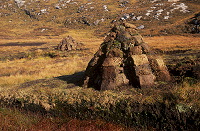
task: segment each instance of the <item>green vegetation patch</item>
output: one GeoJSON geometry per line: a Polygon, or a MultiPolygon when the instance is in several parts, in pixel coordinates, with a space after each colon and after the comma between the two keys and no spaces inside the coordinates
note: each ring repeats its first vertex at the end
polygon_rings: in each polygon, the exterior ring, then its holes
{"type": "Polygon", "coordinates": [[[128,126],[135,126],[145,128],[149,127],[154,127],[160,129],[178,129],[180,126],[182,130],[183,129],[197,128],[199,125],[199,117],[198,119],[200,105],[199,100],[200,98],[198,94],[199,88],[199,84],[194,85],[184,84],[184,85],[171,88],[164,87],[160,88],[140,89],[136,89],[134,88],[121,91],[104,91],[100,92],[95,90],[91,88],[86,89],[78,86],[69,88],[63,88],[63,84],[57,84],[54,88],[46,86],[42,86],[46,83],[41,84],[41,83],[37,86],[28,86],[25,88],[21,88],[14,90],[5,90],[1,91],[0,96],[0,101],[2,105],[12,105],[24,108],[27,110],[37,111],[41,112],[42,111],[54,113],[63,113],[70,117],[74,118],[85,119],[92,119],[101,118],[105,120],[127,125],[128,126]],[[194,123],[185,123],[186,120],[194,121],[194,123]]]}

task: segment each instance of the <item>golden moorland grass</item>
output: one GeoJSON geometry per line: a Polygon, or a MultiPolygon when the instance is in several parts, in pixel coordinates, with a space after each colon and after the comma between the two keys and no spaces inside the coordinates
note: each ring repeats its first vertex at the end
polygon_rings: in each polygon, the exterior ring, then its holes
{"type": "MultiPolygon", "coordinates": [[[[37,111],[41,110],[36,107],[41,107],[49,110],[53,109],[59,112],[63,112],[68,113],[68,111],[79,115],[88,113],[81,109],[91,110],[98,113],[98,111],[106,113],[107,111],[114,116],[118,115],[122,112],[117,112],[120,108],[128,114],[135,116],[134,111],[131,112],[132,107],[131,102],[153,105],[157,102],[162,102],[169,106],[170,100],[163,100],[165,99],[162,93],[162,89],[151,89],[143,90],[131,89],[130,92],[120,92],[110,91],[98,92],[92,89],[83,89],[64,80],[58,80],[56,77],[71,75],[78,72],[84,71],[88,63],[103,41],[103,37],[94,37],[94,29],[90,30],[79,29],[75,30],[65,28],[63,24],[65,17],[69,15],[73,17],[69,12],[58,10],[54,10],[54,14],[61,14],[57,21],[58,22],[48,22],[45,20],[38,21],[30,18],[19,9],[20,17],[15,13],[10,17],[3,17],[0,21],[0,58],[5,57],[0,63],[0,104],[6,102],[9,104],[21,104],[27,109],[31,109],[37,111]],[[65,52],[54,51],[54,47],[60,42],[62,38],[68,35],[72,36],[76,40],[85,44],[88,49],[79,51],[65,52]],[[18,55],[19,53],[23,53],[28,57],[8,59],[14,55],[18,55]],[[31,46],[22,46],[26,43],[45,43],[41,45],[31,46]],[[23,44],[20,46],[1,46],[2,45],[12,43],[23,44]],[[47,28],[49,27],[53,29],[43,33],[41,33],[43,28],[47,28]],[[50,55],[59,55],[51,59],[50,55]],[[73,109],[77,109],[76,111],[70,110],[70,105],[73,109]],[[68,89],[68,85],[74,87],[68,89]],[[127,106],[123,107],[123,103],[127,104],[127,106]]],[[[199,52],[200,44],[199,45],[200,37],[194,37],[187,35],[189,36],[166,36],[144,37],[145,40],[151,47],[160,49],[163,51],[186,50],[190,49],[199,52]]],[[[199,83],[192,85],[184,83],[171,89],[168,89],[178,101],[177,107],[178,111],[183,112],[187,110],[199,109],[200,105],[199,96],[200,87],[199,83]]],[[[18,111],[12,111],[10,112],[0,107],[0,129],[21,130],[29,128],[31,124],[37,123],[39,118],[33,114],[34,117],[20,114],[18,111]]],[[[177,22],[175,16],[170,25],[155,27],[154,30],[157,34],[161,29],[168,28],[181,24],[185,20],[194,16],[192,15],[177,22]]],[[[124,10],[119,7],[119,3],[108,4],[111,13],[116,14],[116,12],[124,10]]],[[[50,119],[47,123],[43,122],[38,124],[48,125],[40,128],[42,129],[53,130],[61,126],[47,128],[47,126],[52,124],[53,119],[50,119]]],[[[58,1],[48,1],[50,2],[41,1],[42,3],[47,5],[56,3],[58,1]]],[[[195,10],[195,12],[199,10],[199,5],[192,5],[195,10]]],[[[124,128],[118,126],[116,130],[124,130],[124,128]]],[[[138,11],[145,9],[146,11],[147,7],[138,9],[138,11]]],[[[104,2],[110,3],[111,0],[103,1],[104,2]]],[[[166,56],[170,59],[173,55],[166,56]]],[[[130,0],[133,4],[135,0],[130,0]]],[[[78,123],[72,123],[73,126],[78,123]]],[[[76,6],[71,10],[76,9],[76,6]]],[[[59,121],[64,120],[59,118],[59,121]]],[[[88,2],[85,0],[81,2],[88,2]]],[[[36,124],[35,126],[40,126],[36,124]]]]}
{"type": "MultiPolygon", "coordinates": [[[[20,103],[22,108],[31,109],[35,111],[47,110],[53,110],[56,112],[63,112],[67,113],[71,111],[71,115],[78,115],[83,114],[83,117],[87,117],[91,111],[100,115],[105,115],[98,112],[111,114],[111,117],[115,118],[116,114],[120,117],[121,109],[126,110],[126,116],[134,116],[133,107],[132,103],[149,104],[147,105],[152,106],[158,102],[170,105],[171,99],[166,99],[167,96],[163,95],[162,89],[147,89],[142,90],[132,89],[128,91],[121,92],[109,91],[99,92],[92,89],[85,89],[62,80],[58,80],[56,77],[71,75],[78,72],[84,71],[89,61],[97,50],[104,38],[98,38],[94,36],[89,32],[85,30],[78,32],[72,30],[64,34],[59,38],[57,37],[50,39],[43,37],[28,40],[24,39],[2,40],[0,44],[5,44],[13,42],[19,42],[23,44],[34,42],[44,42],[44,45],[36,46],[2,46],[0,50],[12,54],[20,51],[25,53],[30,52],[32,48],[35,48],[45,52],[39,52],[38,56],[4,61],[0,61],[0,102],[8,104],[16,104],[16,102],[20,103]],[[52,58],[43,54],[47,53],[54,54],[62,54],[63,52],[57,51],[52,48],[57,45],[63,37],[68,35],[70,35],[80,42],[85,43],[87,50],[64,52],[69,55],[65,56],[67,57],[57,56],[52,58]],[[50,48],[46,51],[39,48],[45,48],[50,48]],[[125,104],[125,108],[121,103],[121,102],[125,104]],[[74,88],[67,88],[71,86],[74,88]],[[90,112],[84,112],[84,110],[88,111],[90,112]]],[[[146,37],[144,38],[147,43],[154,48],[160,49],[164,51],[179,50],[184,50],[188,49],[197,50],[199,49],[199,37],[171,36],[158,36],[156,37],[146,37]]],[[[193,85],[183,84],[167,90],[173,94],[173,99],[178,99],[177,109],[184,112],[185,110],[192,109],[200,108],[199,95],[200,88],[199,84],[193,85]]],[[[34,122],[38,123],[38,118],[36,115],[33,119],[28,116],[26,118],[23,114],[18,124],[13,124],[13,122],[17,120],[15,116],[19,116],[22,114],[14,114],[8,117],[14,119],[12,121],[3,115],[5,111],[0,110],[0,117],[7,118],[7,123],[11,125],[18,125],[23,129],[27,125],[28,128],[33,128],[28,125],[34,125],[34,122]],[[25,125],[21,124],[25,121],[25,125]]],[[[9,127],[6,123],[5,119],[2,119],[2,126],[9,127]]],[[[62,118],[58,118],[61,122],[62,118]]],[[[13,129],[17,129],[12,126],[11,127],[13,129]]]]}
{"type": "MultiPolygon", "coordinates": [[[[5,52],[1,56],[8,54],[12,55],[18,52],[31,53],[30,49],[35,49],[37,57],[33,58],[30,55],[30,58],[26,58],[18,60],[18,59],[10,61],[1,61],[0,68],[1,72],[0,73],[0,86],[4,87],[22,83],[28,81],[59,76],[73,74],[73,73],[85,70],[87,64],[94,54],[98,49],[104,38],[98,38],[92,35],[92,31],[85,30],[81,30],[77,32],[76,30],[70,30],[61,36],[50,39],[46,38],[28,39],[12,39],[14,40],[2,39],[0,45],[10,43],[22,43],[22,46],[1,46],[0,51],[5,52]],[[40,55],[45,53],[39,48],[48,48],[51,50],[47,53],[54,53],[59,54],[60,52],[54,51],[54,47],[60,42],[63,37],[69,35],[78,41],[84,43],[86,48],[89,50],[78,51],[73,53],[69,57],[57,58],[51,58],[40,55]],[[37,46],[23,46],[23,44],[30,43],[32,42],[39,43],[44,43],[44,45],[37,46]]],[[[155,37],[145,37],[144,39],[151,47],[161,49],[162,51],[183,50],[191,49],[194,50],[199,50],[200,46],[199,44],[200,38],[198,37],[176,36],[157,36],[155,37]]]]}
{"type": "Polygon", "coordinates": [[[18,59],[10,61],[9,60],[0,62],[0,87],[6,87],[25,82],[33,80],[53,77],[65,75],[68,75],[85,70],[87,64],[95,52],[99,47],[99,46],[102,41],[102,39],[97,38],[93,36],[91,32],[86,30],[81,30],[77,32],[76,30],[71,30],[66,33],[58,37],[54,37],[53,39],[44,38],[28,39],[2,39],[0,43],[1,48],[0,47],[0,52],[4,52],[0,56],[3,57],[7,55],[8,57],[18,53],[24,53],[31,56],[26,58],[22,59],[18,59]],[[73,55],[68,56],[70,57],[56,58],[52,59],[47,56],[40,56],[46,54],[44,53],[55,54],[53,53],[59,54],[63,53],[54,49],[57,45],[62,39],[62,38],[67,36],[67,34],[71,36],[79,42],[85,43],[85,48],[89,49],[81,51],[69,52],[73,55]],[[22,46],[2,46],[9,43],[16,43],[22,46]],[[34,46],[23,46],[27,43],[32,43],[37,45],[34,46]],[[31,49],[34,49],[35,58],[30,55],[32,55],[31,49]],[[44,51],[40,48],[48,48],[48,51],[44,51]],[[38,46],[37,43],[45,43],[42,45],[38,46]]]}
{"type": "Polygon", "coordinates": [[[73,58],[64,58],[52,59],[47,57],[45,58],[41,58],[30,60],[23,59],[19,60],[12,61],[8,62],[1,62],[0,65],[1,74],[0,81],[0,86],[5,88],[5,87],[14,85],[33,80],[60,76],[65,75],[70,75],[76,72],[78,72],[82,71],[86,68],[87,64],[83,59],[75,57],[73,58]]]}
{"type": "Polygon", "coordinates": [[[200,41],[200,37],[184,36],[157,36],[153,37],[145,37],[144,39],[151,47],[160,49],[164,51],[170,51],[179,49],[182,50],[187,49],[200,50],[200,46],[199,41],[200,41]]]}

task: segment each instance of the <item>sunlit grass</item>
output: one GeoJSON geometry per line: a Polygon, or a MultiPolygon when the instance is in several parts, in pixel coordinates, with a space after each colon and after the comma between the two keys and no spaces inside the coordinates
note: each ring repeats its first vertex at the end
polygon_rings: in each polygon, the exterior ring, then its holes
{"type": "MultiPolygon", "coordinates": [[[[118,121],[118,118],[122,119],[127,118],[126,121],[130,121],[129,117],[133,119],[140,117],[140,112],[138,113],[134,111],[134,105],[138,103],[142,105],[154,106],[159,103],[165,104],[167,106],[174,102],[178,101],[176,105],[178,111],[196,110],[200,108],[199,99],[199,84],[194,85],[184,84],[168,89],[164,87],[157,89],[147,89],[139,90],[134,88],[124,92],[110,91],[99,92],[92,89],[86,89],[77,86],[72,83],[67,83],[67,81],[59,80],[54,77],[69,75],[79,72],[84,71],[89,61],[93,56],[93,55],[98,49],[103,39],[94,37],[90,32],[82,30],[83,31],[78,33],[74,30],[72,30],[62,36],[63,37],[71,34],[72,37],[85,44],[88,49],[84,50],[67,52],[61,52],[57,51],[52,48],[43,52],[41,49],[36,56],[37,57],[31,56],[27,58],[10,60],[4,61],[0,61],[0,98],[2,103],[14,105],[16,102],[20,103],[20,108],[33,109],[36,111],[46,110],[47,111],[52,111],[65,113],[70,116],[75,117],[87,118],[91,116],[91,113],[102,118],[107,117],[113,121],[118,121]],[[53,58],[49,57],[50,54],[54,54],[59,56],[53,58]],[[44,79],[40,81],[35,81],[33,80],[44,79]],[[27,84],[24,82],[32,82],[33,82],[27,84]],[[168,94],[172,95],[172,99],[169,95],[168,94]],[[43,55],[48,53],[49,55],[43,55]]],[[[165,36],[159,37],[146,37],[145,40],[150,46],[166,51],[181,49],[187,49],[198,50],[199,44],[198,45],[199,38],[197,37],[171,36],[173,37],[165,36]],[[189,41],[191,41],[192,45],[188,45],[189,41]]],[[[46,44],[41,46],[35,47],[33,48],[38,48],[52,46],[56,46],[61,39],[58,38],[49,40],[46,38],[41,39],[37,41],[46,42],[46,44]]],[[[26,52],[33,47],[19,47],[15,46],[15,51],[26,52]]],[[[14,52],[11,46],[0,48],[0,51],[7,51],[14,52]]],[[[4,43],[9,43],[5,39],[4,43]]],[[[29,42],[29,40],[25,40],[25,43],[29,42]]],[[[23,124],[19,126],[23,128],[23,124]]],[[[23,39],[18,41],[23,42],[23,39]]],[[[7,127],[5,123],[2,124],[7,127]]]]}
{"type": "Polygon", "coordinates": [[[82,58],[75,57],[73,58],[65,58],[53,59],[46,57],[47,58],[30,59],[32,60],[23,59],[14,61],[6,62],[0,62],[0,70],[2,70],[0,74],[1,74],[0,81],[0,86],[7,87],[5,86],[10,86],[14,85],[33,80],[40,79],[55,77],[64,75],[68,75],[73,74],[73,73],[82,71],[86,68],[87,64],[88,63],[84,62],[82,58]]]}
{"type": "Polygon", "coordinates": [[[164,51],[174,50],[178,49],[182,50],[187,49],[199,50],[200,48],[200,43],[199,45],[200,38],[198,37],[194,37],[178,36],[157,36],[153,37],[144,37],[144,39],[151,47],[160,49],[164,51]]]}

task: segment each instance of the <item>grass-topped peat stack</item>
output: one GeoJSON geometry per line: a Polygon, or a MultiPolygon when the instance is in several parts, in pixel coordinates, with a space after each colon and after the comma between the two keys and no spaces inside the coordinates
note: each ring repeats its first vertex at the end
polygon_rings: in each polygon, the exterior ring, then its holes
{"type": "Polygon", "coordinates": [[[131,85],[138,88],[149,87],[155,85],[155,81],[170,81],[171,78],[162,58],[154,54],[148,44],[144,42],[142,36],[138,32],[136,26],[129,23],[123,22],[115,25],[110,31],[101,45],[99,50],[96,53],[89,63],[86,72],[86,76],[85,85],[89,87],[93,87],[98,90],[114,89],[117,87],[124,85],[131,85]]]}
{"type": "Polygon", "coordinates": [[[80,50],[83,46],[83,44],[81,43],[76,42],[71,36],[66,36],[68,37],[63,38],[61,42],[58,44],[57,49],[62,51],[67,50],[65,51],[76,50],[80,50]]]}

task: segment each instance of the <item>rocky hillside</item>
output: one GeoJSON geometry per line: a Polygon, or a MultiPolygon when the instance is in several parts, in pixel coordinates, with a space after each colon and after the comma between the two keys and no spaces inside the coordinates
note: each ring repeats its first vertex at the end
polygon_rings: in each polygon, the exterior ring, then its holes
{"type": "Polygon", "coordinates": [[[59,35],[65,32],[66,27],[72,29],[96,29],[95,34],[104,34],[108,29],[111,25],[111,23],[120,20],[125,20],[136,25],[139,30],[140,28],[142,33],[146,35],[163,34],[174,33],[172,34],[191,32],[187,30],[182,30],[178,32],[170,31],[165,31],[183,24],[200,12],[200,4],[199,0],[116,0],[49,0],[0,0],[0,24],[2,25],[0,28],[1,32],[0,37],[13,36],[28,36],[33,35],[37,36],[44,35],[59,35]]]}

